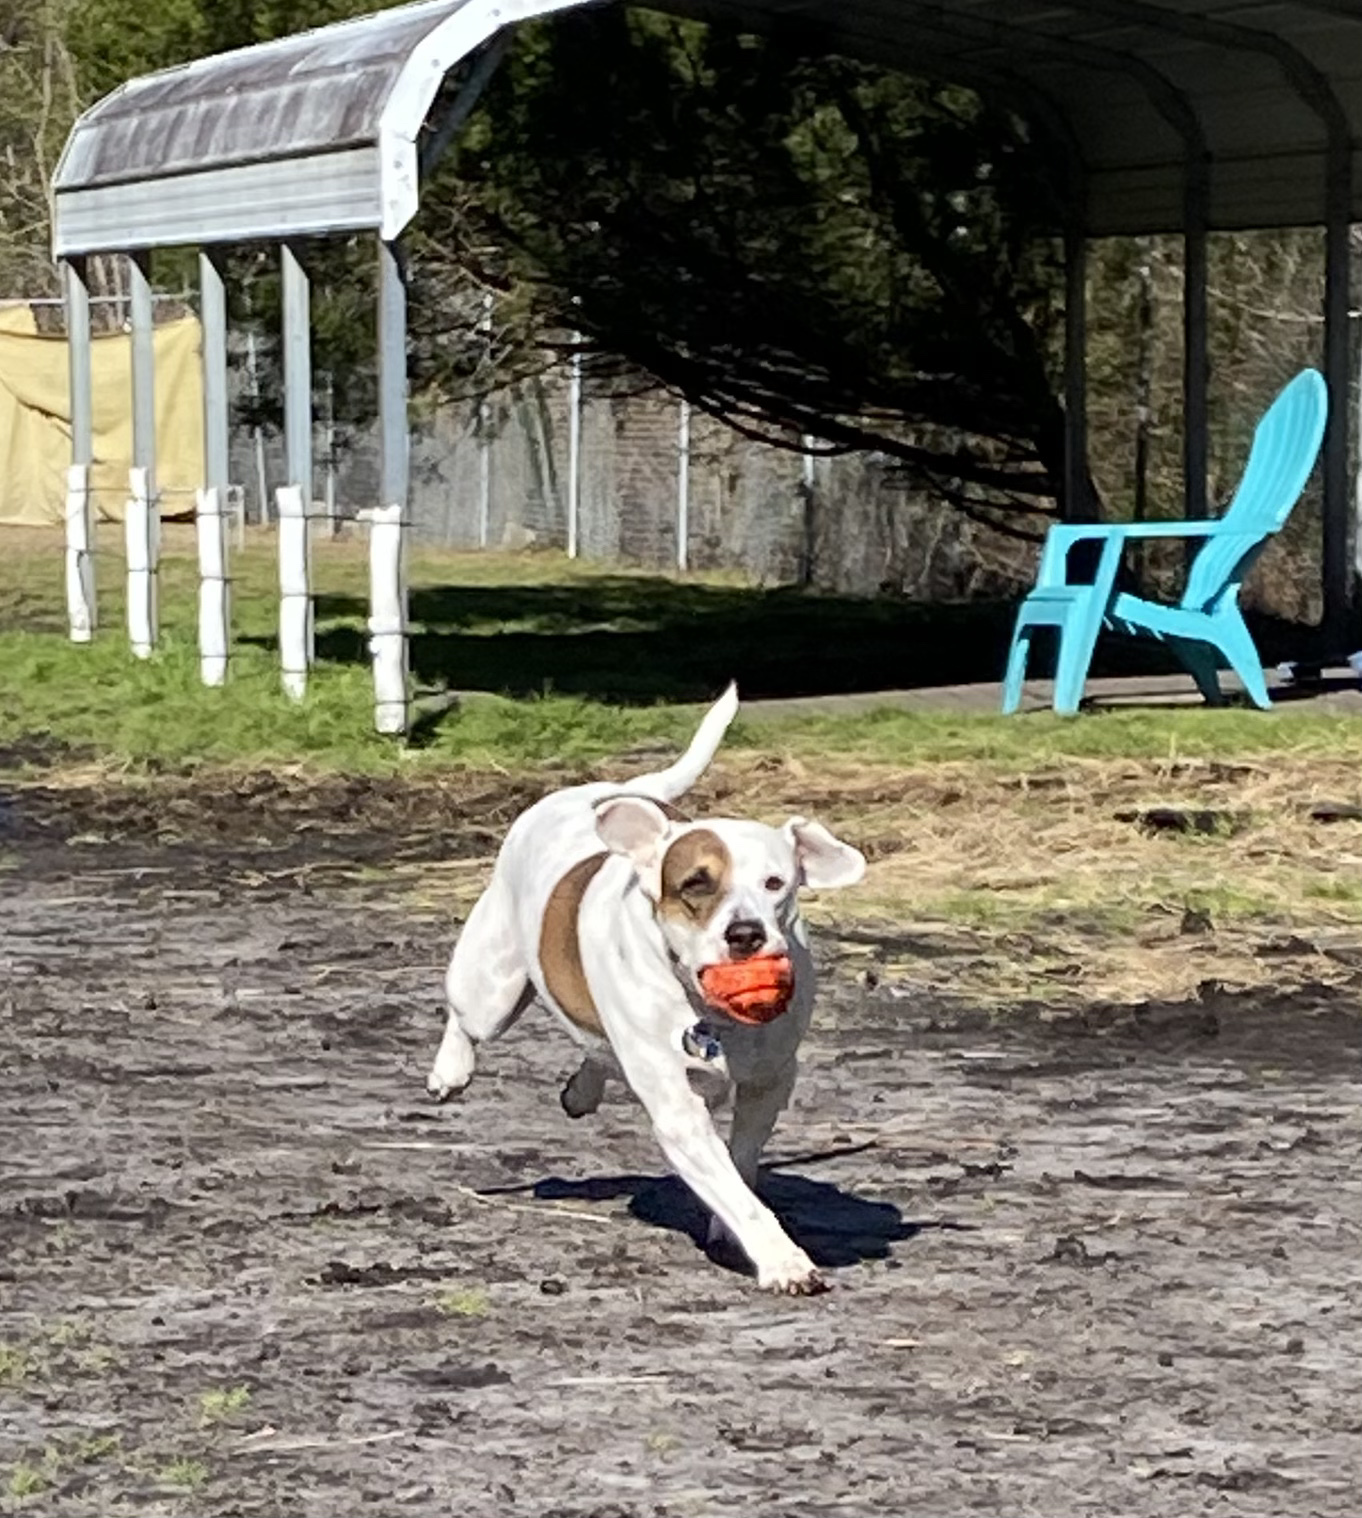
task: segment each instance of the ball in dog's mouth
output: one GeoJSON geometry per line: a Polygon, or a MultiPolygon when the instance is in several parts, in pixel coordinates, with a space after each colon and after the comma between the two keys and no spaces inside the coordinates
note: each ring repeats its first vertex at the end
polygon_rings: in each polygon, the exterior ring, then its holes
{"type": "Polygon", "coordinates": [[[700,988],[708,1004],[739,1022],[758,1025],[772,1021],[787,1010],[795,986],[790,958],[781,953],[713,964],[703,968],[699,975],[700,988]]]}

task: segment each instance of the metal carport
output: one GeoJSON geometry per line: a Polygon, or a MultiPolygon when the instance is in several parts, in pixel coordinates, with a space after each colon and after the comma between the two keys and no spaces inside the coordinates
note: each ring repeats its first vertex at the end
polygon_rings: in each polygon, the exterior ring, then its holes
{"type": "MultiPolygon", "coordinates": [[[[1323,571],[1326,634],[1343,639],[1352,587],[1348,477],[1348,230],[1362,203],[1356,148],[1362,132],[1362,0],[1156,0],[663,0],[662,10],[736,21],[754,30],[795,29],[806,45],[967,84],[1005,99],[1046,126],[1066,176],[1068,269],[1066,410],[1070,485],[1085,478],[1084,245],[1091,236],[1180,232],[1185,242],[1185,485],[1187,514],[1203,515],[1206,501],[1206,240],[1209,230],[1321,224],[1326,229],[1325,369],[1333,401],[1325,446],[1323,571]]],[[[397,239],[418,208],[421,174],[465,119],[516,23],[593,0],[424,0],[420,2],[133,80],[86,112],[74,128],[54,177],[54,251],[64,265],[72,359],[73,462],[90,460],[87,255],[119,251],[133,255],[135,462],[154,472],[150,401],[151,294],[139,256],[155,246],[200,245],[206,376],[206,484],[226,486],[225,302],[213,248],[248,239],[280,242],[285,287],[286,431],[290,479],[311,499],[307,283],[289,240],[332,233],[375,232],[380,250],[380,395],[383,503],[406,502],[405,292],[397,239]],[[426,121],[447,73],[471,58],[466,82],[435,121],[426,121]]]]}

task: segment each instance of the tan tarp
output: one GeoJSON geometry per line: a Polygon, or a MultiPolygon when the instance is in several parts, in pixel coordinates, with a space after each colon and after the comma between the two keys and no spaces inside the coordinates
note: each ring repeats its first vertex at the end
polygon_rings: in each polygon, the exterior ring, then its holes
{"type": "MultiPolygon", "coordinates": [[[[0,308],[0,525],[60,524],[64,519],[65,471],[70,462],[70,422],[67,344],[63,338],[39,336],[28,306],[0,308]]],[[[202,482],[203,436],[200,331],[197,319],[189,317],[155,328],[156,477],[165,515],[185,513],[193,510],[193,489],[202,482]]],[[[128,489],[132,436],[129,334],[119,333],[94,337],[92,347],[94,425],[94,500],[101,520],[121,520],[128,489]]]]}
{"type": "Polygon", "coordinates": [[[11,332],[27,335],[37,334],[36,321],[27,303],[13,306],[0,306],[0,332],[11,332]]]}

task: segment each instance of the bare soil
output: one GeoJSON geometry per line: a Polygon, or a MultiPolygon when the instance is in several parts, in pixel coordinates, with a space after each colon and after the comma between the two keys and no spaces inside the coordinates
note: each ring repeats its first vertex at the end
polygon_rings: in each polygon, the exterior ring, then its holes
{"type": "Polygon", "coordinates": [[[722,1514],[1355,1515],[1362,1465],[1362,967],[1319,982],[1290,980],[1240,993],[1207,982],[1190,1000],[1082,1005],[1036,996],[1001,1009],[973,998],[966,958],[956,981],[902,971],[958,951],[943,931],[862,928],[825,939],[826,989],[794,1105],[778,1129],[766,1185],[772,1202],[836,1283],[826,1298],[777,1301],[702,1254],[699,1210],[662,1170],[640,1114],[617,1092],[594,1119],[570,1123],[555,1099],[571,1050],[535,1013],[495,1047],[463,1099],[437,1109],[421,1085],[440,1028],[439,981],[456,926],[408,888],[424,867],[483,858],[532,789],[509,781],[300,783],[257,775],[201,790],[183,784],[0,787],[0,1510],[60,1515],[523,1514],[610,1518],[722,1514]]]}

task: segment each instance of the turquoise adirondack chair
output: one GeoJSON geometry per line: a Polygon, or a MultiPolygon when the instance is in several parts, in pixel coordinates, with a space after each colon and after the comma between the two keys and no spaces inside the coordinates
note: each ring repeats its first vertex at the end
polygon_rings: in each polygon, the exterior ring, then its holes
{"type": "Polygon", "coordinates": [[[1177,655],[1210,705],[1222,702],[1218,671],[1223,662],[1236,672],[1254,703],[1262,709],[1271,705],[1257,651],[1236,601],[1241,582],[1270,537],[1283,526],[1303,490],[1319,451],[1327,418],[1328,394],[1322,375],[1308,368],[1287,384],[1258,423],[1243,476],[1225,515],[1213,520],[1054,526],[1047,534],[1035,587],[1019,609],[1007,665],[1002,708],[1006,714],[1018,709],[1033,629],[1042,626],[1058,627],[1060,640],[1053,703],[1055,711],[1067,714],[1078,710],[1098,634],[1103,630],[1159,639],[1177,655]],[[1205,540],[1191,563],[1181,601],[1175,607],[1114,590],[1124,548],[1130,541],[1155,538],[1199,538],[1205,540]],[[1067,578],[1068,551],[1081,540],[1103,545],[1093,582],[1072,585],[1067,578]]]}

